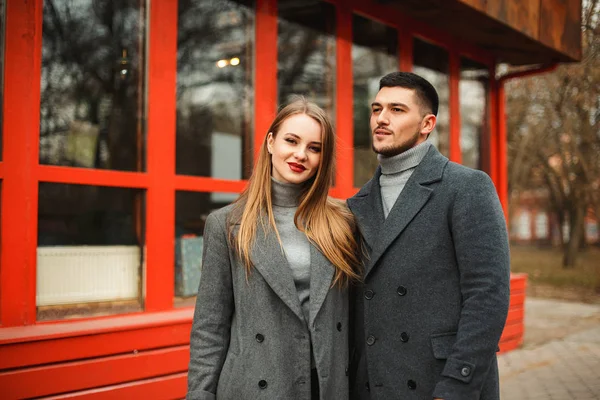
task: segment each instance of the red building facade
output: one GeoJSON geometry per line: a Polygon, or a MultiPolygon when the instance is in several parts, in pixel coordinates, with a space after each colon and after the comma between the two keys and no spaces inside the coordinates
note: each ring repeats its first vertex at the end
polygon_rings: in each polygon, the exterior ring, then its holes
{"type": "MultiPolygon", "coordinates": [[[[189,336],[205,218],[209,212],[233,201],[245,186],[257,150],[278,107],[294,94],[303,94],[320,105],[332,116],[337,132],[337,171],[331,195],[341,198],[351,197],[373,172],[377,161],[370,149],[368,126],[369,106],[381,76],[395,70],[415,71],[429,79],[441,95],[439,122],[432,140],[449,159],[489,173],[507,210],[506,145],[503,112],[502,79],[496,78],[499,61],[522,63],[570,61],[578,57],[561,49],[569,43],[545,43],[540,19],[544,9],[539,0],[529,22],[538,24],[534,33],[527,32],[527,23],[512,27],[513,1],[496,1],[510,11],[501,18],[471,1],[459,1],[441,23],[410,2],[373,1],[215,0],[140,0],[105,2],[57,0],[0,0],[2,46],[0,203],[0,390],[5,398],[33,398],[48,396],[76,398],[182,398],[185,394],[189,336]],[[499,29],[503,38],[472,39],[481,27],[499,29]],[[509,42],[520,37],[528,53],[509,42]],[[480,21],[468,31],[470,20],[480,21]]],[[[515,348],[522,338],[524,278],[514,277],[512,309],[500,350],[515,348]]],[[[580,2],[572,1],[554,18],[579,18],[580,2]]]]}

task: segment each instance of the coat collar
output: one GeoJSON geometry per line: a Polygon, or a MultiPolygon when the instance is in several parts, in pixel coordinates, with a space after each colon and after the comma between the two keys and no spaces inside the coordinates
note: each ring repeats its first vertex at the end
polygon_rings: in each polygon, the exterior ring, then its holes
{"type": "Polygon", "coordinates": [[[402,232],[428,201],[433,191],[428,185],[441,180],[448,161],[436,148],[432,146],[411,176],[390,212],[387,218],[384,218],[379,180],[382,171],[378,168],[373,178],[353,197],[348,200],[348,205],[356,217],[362,234],[370,249],[370,257],[365,266],[365,278],[387,249],[402,232]]]}
{"type": "MultiPolygon", "coordinates": [[[[290,267],[283,250],[280,245],[275,232],[270,228],[266,234],[258,227],[256,237],[251,256],[254,266],[277,295],[301,320],[305,319],[298,296],[290,267]]],[[[334,267],[312,242],[310,248],[310,266],[311,270],[310,285],[310,294],[309,319],[308,323],[312,326],[316,317],[324,302],[331,285],[334,273],[334,267]]]]}

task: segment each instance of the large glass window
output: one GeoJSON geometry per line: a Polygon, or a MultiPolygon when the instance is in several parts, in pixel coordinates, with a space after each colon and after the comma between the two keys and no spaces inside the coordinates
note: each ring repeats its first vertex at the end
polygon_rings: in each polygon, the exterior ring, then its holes
{"type": "Polygon", "coordinates": [[[175,306],[186,306],[194,304],[194,298],[197,293],[199,283],[203,246],[203,232],[206,219],[209,213],[227,205],[237,198],[239,194],[214,192],[210,193],[196,192],[176,192],[175,261],[175,306]]]}
{"type": "Polygon", "coordinates": [[[181,174],[238,180],[248,177],[251,173],[253,148],[253,86],[254,6],[252,0],[190,0],[178,2],[177,102],[177,124],[176,173],[181,174]]]}
{"type": "Polygon", "coordinates": [[[40,163],[45,164],[130,171],[143,171],[145,167],[144,93],[145,71],[144,49],[145,45],[145,0],[109,1],[75,0],[43,0],[43,28],[41,86],[40,163]]]}
{"type": "Polygon", "coordinates": [[[485,65],[466,58],[461,58],[461,67],[459,87],[461,124],[460,141],[462,156],[462,163],[470,168],[483,169],[481,155],[483,153],[482,148],[488,137],[489,133],[489,83],[490,75],[489,68],[485,65]]]}
{"type": "Polygon", "coordinates": [[[335,7],[331,4],[319,1],[299,2],[295,0],[278,0],[278,7],[279,16],[278,25],[278,104],[288,103],[293,95],[300,94],[315,102],[327,111],[330,116],[334,117],[335,81],[336,66],[335,7]]]}
{"type": "Polygon", "coordinates": [[[39,200],[36,303],[38,308],[38,320],[58,319],[95,314],[108,314],[140,310],[142,305],[145,231],[145,192],[136,189],[116,188],[69,184],[41,183],[39,187],[39,200]]]}
{"type": "Polygon", "coordinates": [[[372,151],[372,142],[370,124],[371,105],[378,91],[380,78],[389,73],[398,70],[398,35],[395,29],[375,21],[354,15],[353,20],[353,41],[352,52],[353,74],[354,161],[354,187],[360,187],[370,179],[378,165],[376,154],[372,151]]]}
{"type": "Polygon", "coordinates": [[[436,126],[435,130],[430,134],[429,139],[444,156],[449,156],[449,56],[447,51],[440,47],[425,41],[415,38],[413,44],[413,71],[426,79],[433,85],[437,92],[439,97],[439,107],[436,126]]]}

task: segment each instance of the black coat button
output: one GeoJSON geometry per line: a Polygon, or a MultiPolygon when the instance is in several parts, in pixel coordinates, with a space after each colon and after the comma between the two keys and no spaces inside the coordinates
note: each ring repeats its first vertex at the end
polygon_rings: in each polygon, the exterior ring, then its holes
{"type": "Polygon", "coordinates": [[[257,342],[262,343],[264,340],[264,336],[260,333],[256,335],[255,338],[257,342]]]}
{"type": "Polygon", "coordinates": [[[400,340],[403,342],[407,342],[409,340],[409,336],[406,332],[402,332],[400,335],[400,340]]]}
{"type": "Polygon", "coordinates": [[[366,341],[367,345],[371,346],[375,343],[376,339],[373,335],[369,335],[366,341]]]}
{"type": "Polygon", "coordinates": [[[266,380],[260,380],[258,383],[259,388],[261,389],[265,389],[268,385],[266,380]]]}
{"type": "Polygon", "coordinates": [[[366,291],[365,289],[364,295],[365,299],[370,300],[373,298],[374,294],[373,290],[369,289],[367,289],[366,291]]]}
{"type": "Polygon", "coordinates": [[[466,377],[470,375],[471,371],[471,370],[468,366],[464,366],[461,370],[461,372],[460,372],[463,377],[466,377]]]}
{"type": "Polygon", "coordinates": [[[342,332],[341,331],[342,329],[342,325],[341,322],[338,322],[336,327],[338,331],[342,332]]]}
{"type": "Polygon", "coordinates": [[[398,295],[403,296],[405,296],[407,293],[407,289],[403,286],[399,286],[397,289],[397,291],[398,295]]]}
{"type": "Polygon", "coordinates": [[[411,390],[415,390],[417,386],[416,382],[413,380],[408,380],[407,384],[409,389],[411,390]]]}

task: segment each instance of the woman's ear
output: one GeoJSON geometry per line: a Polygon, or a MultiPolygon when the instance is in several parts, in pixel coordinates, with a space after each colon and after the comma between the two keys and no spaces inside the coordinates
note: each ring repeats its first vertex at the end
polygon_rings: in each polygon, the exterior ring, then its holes
{"type": "Polygon", "coordinates": [[[272,154],[272,150],[274,139],[272,132],[269,132],[267,138],[267,149],[269,154],[272,154]]]}

